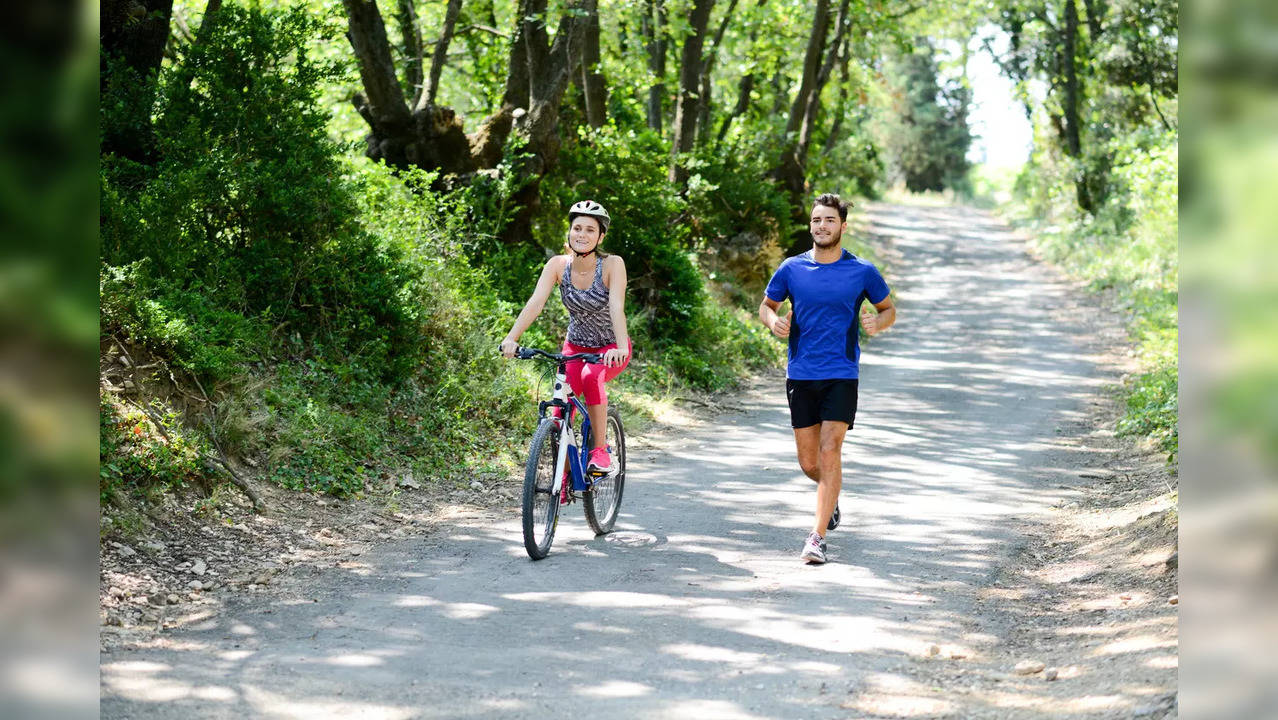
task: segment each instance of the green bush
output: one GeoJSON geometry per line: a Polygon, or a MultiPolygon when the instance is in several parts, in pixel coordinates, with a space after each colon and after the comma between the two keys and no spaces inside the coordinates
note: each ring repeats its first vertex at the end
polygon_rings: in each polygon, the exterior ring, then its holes
{"type": "MultiPolygon", "coordinates": [[[[273,12],[230,5],[221,8],[211,32],[199,43],[183,46],[181,59],[161,74],[154,125],[159,161],[148,167],[108,155],[102,159],[101,222],[102,259],[111,267],[132,266],[136,281],[150,288],[154,311],[189,327],[192,336],[216,343],[217,329],[228,312],[269,324],[273,334],[296,338],[296,352],[329,354],[388,378],[401,377],[413,367],[415,307],[404,303],[403,287],[407,280],[402,255],[358,227],[354,187],[340,176],[339,149],[327,136],[328,114],[319,107],[319,89],[339,68],[313,59],[308,48],[322,28],[303,8],[273,12]],[[199,308],[201,296],[220,315],[212,319],[199,308]]],[[[203,367],[186,342],[173,345],[188,366],[203,367]]],[[[136,98],[125,93],[104,99],[104,108],[122,107],[136,98]]]]}
{"type": "MultiPolygon", "coordinates": [[[[201,456],[204,446],[203,442],[183,431],[177,418],[171,412],[159,417],[164,427],[164,433],[160,433],[149,418],[141,411],[104,398],[100,403],[100,433],[99,491],[102,501],[110,501],[115,493],[145,491],[155,488],[182,486],[203,475],[201,456]]],[[[155,412],[165,412],[162,407],[156,407],[155,412]]]]}
{"type": "Polygon", "coordinates": [[[1171,365],[1138,375],[1128,383],[1127,412],[1119,421],[1117,428],[1120,435],[1149,436],[1162,451],[1173,459],[1178,453],[1178,380],[1176,367],[1171,365]]]}

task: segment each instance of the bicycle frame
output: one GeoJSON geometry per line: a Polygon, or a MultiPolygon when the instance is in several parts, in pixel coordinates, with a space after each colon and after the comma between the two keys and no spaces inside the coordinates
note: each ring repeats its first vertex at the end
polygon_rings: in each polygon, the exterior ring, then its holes
{"type": "Polygon", "coordinates": [[[585,491],[591,484],[584,471],[588,461],[588,451],[591,426],[587,409],[580,399],[571,393],[568,387],[565,363],[559,363],[556,372],[553,400],[540,402],[539,412],[542,418],[546,416],[546,410],[550,407],[560,408],[560,416],[556,419],[559,424],[559,438],[558,451],[553,471],[555,479],[551,497],[558,498],[562,492],[565,461],[571,478],[571,490],[576,491],[585,491]],[[583,447],[578,448],[572,429],[574,417],[577,411],[582,413],[583,421],[582,431],[583,447]]]}

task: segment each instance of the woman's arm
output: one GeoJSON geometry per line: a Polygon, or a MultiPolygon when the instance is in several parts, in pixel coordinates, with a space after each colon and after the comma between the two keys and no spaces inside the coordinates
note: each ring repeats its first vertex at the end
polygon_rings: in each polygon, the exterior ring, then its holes
{"type": "Polygon", "coordinates": [[[627,278],[624,262],[620,256],[613,255],[608,257],[606,267],[609,292],[609,311],[618,348],[605,354],[605,365],[620,365],[629,354],[629,338],[624,307],[627,278]]]}
{"type": "Polygon", "coordinates": [[[561,258],[557,257],[549,260],[544,267],[535,289],[518,316],[511,330],[501,344],[501,350],[504,356],[508,358],[513,357],[517,347],[517,342],[520,337],[536,319],[542,311],[552,291],[558,280],[558,270],[563,264],[561,258]]]}

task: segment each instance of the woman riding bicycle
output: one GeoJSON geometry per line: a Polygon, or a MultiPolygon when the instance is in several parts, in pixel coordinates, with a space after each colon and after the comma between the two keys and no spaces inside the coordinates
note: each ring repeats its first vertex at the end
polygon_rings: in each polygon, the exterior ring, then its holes
{"type": "Polygon", "coordinates": [[[624,312],[624,299],[627,279],[624,262],[619,256],[602,254],[597,250],[609,228],[610,218],[605,208],[593,200],[582,200],[569,209],[569,227],[566,246],[569,253],[551,258],[544,267],[535,289],[500,347],[505,358],[513,357],[518,347],[517,341],[542,311],[555,285],[559,284],[561,299],[569,313],[569,325],[562,353],[598,353],[603,355],[603,367],[576,360],[566,363],[567,378],[574,393],[584,399],[591,423],[593,441],[588,466],[589,471],[610,472],[613,466],[611,448],[606,446],[607,398],[604,384],[622,372],[628,364],[632,350],[624,312]]]}

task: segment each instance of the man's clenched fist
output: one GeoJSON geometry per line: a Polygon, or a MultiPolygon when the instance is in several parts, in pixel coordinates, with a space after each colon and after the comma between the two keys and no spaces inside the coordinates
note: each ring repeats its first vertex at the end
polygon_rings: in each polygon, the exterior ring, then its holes
{"type": "Polygon", "coordinates": [[[787,338],[790,332],[791,321],[793,310],[787,312],[785,318],[777,317],[772,326],[772,331],[778,338],[787,338]]]}

